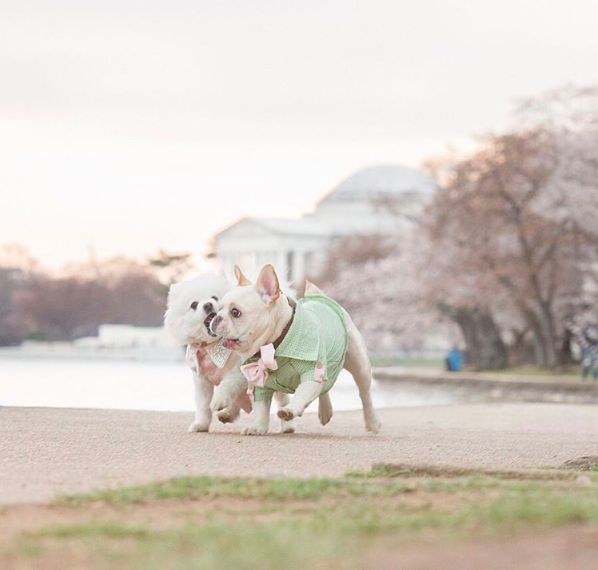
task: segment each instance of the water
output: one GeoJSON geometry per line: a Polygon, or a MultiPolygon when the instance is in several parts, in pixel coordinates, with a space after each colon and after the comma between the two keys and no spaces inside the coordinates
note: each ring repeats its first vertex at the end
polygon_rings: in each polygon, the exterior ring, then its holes
{"type": "MultiPolygon", "coordinates": [[[[183,362],[143,362],[108,360],[25,359],[2,358],[0,362],[0,406],[16,406],[117,409],[166,411],[193,411],[192,384],[189,370],[183,362]]],[[[449,404],[453,399],[450,394],[403,384],[374,383],[372,393],[376,408],[449,404]]],[[[356,387],[350,375],[343,371],[331,393],[334,410],[353,410],[361,407],[356,387]]],[[[308,411],[315,412],[318,406],[312,405],[308,411]]]]}

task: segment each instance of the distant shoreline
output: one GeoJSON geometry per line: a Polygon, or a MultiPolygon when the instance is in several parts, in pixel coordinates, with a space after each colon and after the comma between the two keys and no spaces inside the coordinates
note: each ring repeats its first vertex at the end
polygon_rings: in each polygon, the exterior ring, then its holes
{"type": "Polygon", "coordinates": [[[53,359],[76,360],[114,360],[166,362],[184,362],[184,353],[182,348],[152,347],[145,347],[137,346],[116,348],[108,347],[103,348],[95,347],[82,347],[74,346],[68,343],[50,343],[42,345],[0,348],[0,359],[53,359]]]}
{"type": "Polygon", "coordinates": [[[485,401],[582,404],[598,404],[598,382],[580,380],[554,377],[513,376],[494,373],[484,373],[468,372],[450,373],[441,370],[397,367],[375,368],[375,378],[382,383],[394,384],[399,383],[461,393],[469,392],[474,400],[476,396],[485,401]]]}

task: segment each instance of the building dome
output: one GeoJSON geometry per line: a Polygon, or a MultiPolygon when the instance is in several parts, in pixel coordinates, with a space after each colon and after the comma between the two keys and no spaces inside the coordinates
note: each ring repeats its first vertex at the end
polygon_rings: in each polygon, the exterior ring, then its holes
{"type": "Polygon", "coordinates": [[[419,170],[392,164],[386,164],[366,168],[351,175],[344,180],[320,201],[318,205],[328,205],[357,202],[370,202],[381,196],[395,195],[402,199],[419,199],[423,201],[428,201],[437,188],[436,181],[430,176],[419,170]]]}

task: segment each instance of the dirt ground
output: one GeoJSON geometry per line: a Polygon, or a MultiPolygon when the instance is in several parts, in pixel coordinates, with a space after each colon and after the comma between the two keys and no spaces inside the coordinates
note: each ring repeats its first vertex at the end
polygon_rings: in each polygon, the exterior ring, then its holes
{"type": "Polygon", "coordinates": [[[117,411],[0,408],[0,538],[0,570],[104,570],[183,570],[197,568],[248,570],[258,566],[265,570],[310,568],[314,570],[393,570],[496,570],[589,570],[598,561],[598,480],[593,473],[581,477],[569,470],[554,471],[568,461],[595,455],[598,448],[598,406],[489,404],[382,411],[383,431],[377,435],[364,435],[360,413],[338,413],[330,426],[320,427],[314,414],[302,418],[298,434],[243,438],[240,425],[216,426],[213,434],[186,434],[191,414],[117,411]],[[195,481],[206,475],[226,478],[185,497],[161,499],[154,482],[183,476],[195,481]],[[152,490],[141,502],[101,491],[80,503],[49,504],[57,496],[147,483],[152,490]],[[365,475],[376,462],[407,466],[407,474],[365,475]],[[241,492],[228,477],[259,477],[263,484],[247,482],[241,492]],[[316,493],[301,499],[291,493],[313,484],[316,493]],[[287,493],[285,497],[269,494],[272,484],[287,493]],[[346,478],[347,471],[363,475],[346,478]],[[315,557],[310,544],[318,543],[315,557]],[[242,556],[235,554],[242,544],[242,556]]]}
{"type": "Polygon", "coordinates": [[[265,437],[240,436],[240,429],[249,419],[230,425],[215,425],[211,434],[187,434],[186,429],[191,421],[191,413],[178,413],[30,408],[0,408],[0,504],[47,502],[59,493],[75,493],[196,474],[227,476],[285,477],[342,476],[348,471],[368,470],[374,462],[405,463],[495,469],[554,468],[569,460],[586,455],[595,455],[598,448],[598,406],[581,406],[558,404],[472,404],[423,408],[386,409],[380,412],[383,428],[378,435],[365,434],[360,412],[337,413],[328,426],[320,427],[315,414],[308,414],[299,420],[298,433],[287,435],[272,434],[265,437]]]}
{"type": "Polygon", "coordinates": [[[428,545],[424,548],[420,547],[405,549],[395,553],[383,552],[375,552],[368,556],[363,568],[375,568],[379,570],[559,570],[589,570],[596,567],[598,559],[598,529],[579,528],[571,527],[548,532],[536,533],[518,538],[500,539],[454,545],[428,545]]]}
{"type": "MultiPolygon", "coordinates": [[[[107,528],[124,524],[128,528],[150,528],[154,531],[164,531],[190,520],[209,520],[212,514],[232,525],[246,523],[249,515],[252,524],[275,522],[289,513],[307,517],[313,516],[327,503],[314,505],[300,501],[285,502],[284,509],[259,512],[261,501],[220,497],[197,501],[169,501],[129,506],[125,509],[98,502],[83,508],[41,505],[17,505],[6,508],[0,516],[0,566],[4,570],[64,570],[79,568],[103,568],[104,561],[86,541],[96,538],[78,538],[84,547],[72,548],[67,530],[100,523],[107,528]],[[52,539],[66,542],[64,547],[51,543],[48,552],[36,552],[36,546],[5,552],[3,546],[33,539],[48,529],[67,529],[62,537],[52,539]]],[[[396,570],[503,570],[507,569],[530,570],[588,570],[594,568],[598,559],[598,527],[575,525],[551,530],[522,532],[520,536],[450,540],[434,529],[421,533],[412,541],[394,534],[386,534],[368,541],[361,558],[343,562],[337,567],[358,570],[396,570]]],[[[126,551],[134,547],[134,539],[115,538],[118,547],[111,546],[110,570],[126,570],[140,567],[136,561],[128,558],[126,551]]],[[[422,509],[431,498],[424,493],[415,493],[395,499],[397,508],[422,509]]],[[[433,497],[435,509],[452,510],[464,498],[460,495],[440,495],[433,497]]],[[[328,561],[311,565],[315,570],[332,568],[328,561]]],[[[175,563],[167,568],[180,568],[175,563]]]]}

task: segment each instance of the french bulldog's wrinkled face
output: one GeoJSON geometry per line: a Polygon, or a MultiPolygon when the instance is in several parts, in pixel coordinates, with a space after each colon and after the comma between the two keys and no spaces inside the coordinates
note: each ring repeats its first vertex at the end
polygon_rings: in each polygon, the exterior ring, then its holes
{"type": "Polygon", "coordinates": [[[266,265],[262,270],[255,284],[251,283],[242,273],[239,268],[235,265],[235,274],[238,280],[238,285],[232,289],[221,299],[219,312],[213,320],[211,326],[212,332],[223,338],[223,345],[227,348],[245,356],[251,356],[259,347],[268,333],[276,328],[277,320],[282,316],[277,302],[280,298],[280,288],[274,268],[270,265],[266,265]]]}
{"type": "Polygon", "coordinates": [[[217,295],[207,296],[204,283],[199,284],[196,279],[187,282],[171,285],[168,297],[168,307],[164,318],[165,327],[175,340],[181,344],[204,343],[215,342],[216,336],[210,329],[211,322],[220,308],[217,295]]]}

